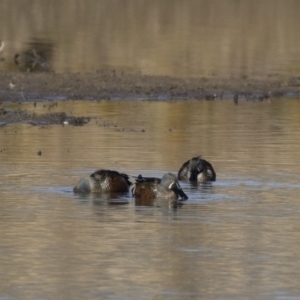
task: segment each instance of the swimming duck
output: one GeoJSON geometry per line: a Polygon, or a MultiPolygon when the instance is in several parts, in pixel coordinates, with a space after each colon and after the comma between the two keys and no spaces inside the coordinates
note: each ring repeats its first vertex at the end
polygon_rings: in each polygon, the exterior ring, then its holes
{"type": "Polygon", "coordinates": [[[183,200],[187,200],[188,198],[186,194],[183,191],[180,186],[177,178],[175,174],[170,173],[166,173],[162,178],[163,179],[148,177],[144,177],[139,175],[136,180],[135,186],[132,191],[133,196],[136,198],[144,198],[149,199],[158,198],[176,200],[180,198],[183,200]]]}
{"type": "Polygon", "coordinates": [[[129,180],[129,176],[126,174],[120,173],[116,171],[100,169],[95,172],[89,176],[81,179],[78,183],[73,189],[75,193],[125,193],[129,191],[129,188],[132,183],[129,180]]]}
{"type": "Polygon", "coordinates": [[[192,182],[200,182],[215,181],[216,179],[216,174],[211,164],[207,161],[203,159],[199,156],[195,157],[194,157],[183,164],[178,173],[178,179],[181,180],[188,180],[192,182]]]}

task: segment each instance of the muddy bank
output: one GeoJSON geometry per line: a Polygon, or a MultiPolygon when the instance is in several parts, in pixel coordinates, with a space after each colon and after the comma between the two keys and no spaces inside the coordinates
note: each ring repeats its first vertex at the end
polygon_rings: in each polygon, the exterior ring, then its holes
{"type": "Polygon", "coordinates": [[[206,78],[177,78],[158,76],[149,76],[136,73],[128,73],[120,71],[102,71],[91,73],[64,73],[60,74],[51,72],[37,73],[31,72],[5,72],[3,70],[0,74],[0,102],[15,102],[69,99],[89,99],[93,100],[110,99],[150,99],[154,100],[169,99],[184,99],[191,98],[211,100],[217,99],[238,97],[250,100],[263,100],[270,97],[295,96],[300,95],[300,78],[296,77],[284,78],[278,75],[270,75],[261,79],[239,78],[220,78],[216,77],[206,78]]]}
{"type": "Polygon", "coordinates": [[[262,101],[273,98],[292,96],[300,96],[300,78],[293,77],[287,78],[280,77],[279,75],[269,76],[263,79],[235,78],[228,79],[215,77],[209,78],[176,78],[157,76],[149,76],[136,73],[128,73],[120,71],[104,71],[92,73],[84,73],[80,74],[66,73],[61,74],[50,72],[37,73],[33,72],[2,72],[0,74],[0,127],[12,123],[19,123],[42,126],[55,124],[81,126],[87,124],[90,120],[90,116],[77,117],[69,116],[65,112],[55,113],[38,114],[33,111],[12,110],[5,107],[5,103],[22,103],[32,101],[35,107],[37,102],[48,100],[54,100],[50,106],[57,105],[57,100],[86,100],[129,99],[164,100],[183,99],[218,100],[232,98],[236,104],[241,99],[252,101],[262,101]]]}
{"type": "Polygon", "coordinates": [[[25,110],[12,110],[4,108],[0,108],[0,128],[8,124],[15,123],[29,124],[30,125],[36,126],[36,125],[40,126],[55,125],[53,124],[60,125],[65,125],[82,126],[88,123],[92,119],[89,117],[78,117],[70,116],[63,112],[61,113],[54,113],[38,114],[34,112],[29,112],[25,110]]]}

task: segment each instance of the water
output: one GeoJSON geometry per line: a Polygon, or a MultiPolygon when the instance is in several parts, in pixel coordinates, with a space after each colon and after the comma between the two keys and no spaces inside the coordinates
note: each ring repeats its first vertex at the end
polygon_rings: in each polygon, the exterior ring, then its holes
{"type": "MultiPolygon", "coordinates": [[[[0,69],[15,70],[14,55],[26,51],[39,50],[46,56],[51,69],[60,72],[68,71],[75,72],[91,72],[104,69],[118,69],[140,71],[146,74],[159,75],[207,77],[215,76],[230,77],[300,76],[300,58],[299,28],[300,3],[296,0],[270,0],[260,1],[244,0],[240,1],[224,0],[187,0],[183,1],[173,0],[134,0],[130,1],[114,0],[90,0],[84,1],[63,0],[44,1],[34,0],[2,0],[0,6],[0,40],[5,41],[6,45],[0,56],[0,69]]],[[[37,55],[34,60],[43,64],[37,55]]]]}
{"type": "MultiPolygon", "coordinates": [[[[300,143],[299,133],[300,120],[298,115],[300,100],[284,99],[258,103],[241,101],[235,106],[232,101],[108,101],[91,102],[83,101],[60,102],[52,111],[65,111],[74,115],[94,116],[90,124],[82,127],[64,126],[34,126],[23,124],[0,127],[0,242],[0,299],[216,299],[299,299],[300,251],[299,153],[300,143]],[[217,174],[217,181],[211,184],[198,186],[181,183],[189,199],[179,208],[135,204],[130,194],[111,199],[97,195],[85,197],[73,194],[72,189],[79,179],[99,168],[115,169],[132,175],[161,176],[168,171],[176,173],[183,162],[199,153],[213,164],[217,174]]],[[[36,112],[48,112],[48,103],[37,103],[36,112]]],[[[20,109],[34,109],[33,103],[18,105],[20,109]]]]}

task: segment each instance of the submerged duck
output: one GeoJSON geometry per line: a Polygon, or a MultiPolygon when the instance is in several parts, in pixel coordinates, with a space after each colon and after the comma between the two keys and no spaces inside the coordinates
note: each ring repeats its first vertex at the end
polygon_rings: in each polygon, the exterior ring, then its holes
{"type": "Polygon", "coordinates": [[[78,183],[73,189],[75,193],[125,193],[129,191],[129,188],[132,183],[129,180],[129,176],[126,174],[120,173],[116,171],[100,169],[95,172],[89,176],[81,179],[78,183]]]}
{"type": "Polygon", "coordinates": [[[166,173],[162,178],[163,179],[148,177],[143,177],[139,175],[136,180],[135,186],[132,191],[132,193],[135,198],[140,198],[151,199],[158,198],[174,200],[178,200],[179,197],[183,200],[187,200],[188,198],[181,188],[178,181],[176,175],[170,173],[166,173]]]}
{"type": "Polygon", "coordinates": [[[203,159],[199,156],[195,157],[194,157],[183,164],[178,173],[178,179],[181,180],[188,180],[194,182],[200,182],[215,181],[216,179],[216,174],[211,164],[207,161],[203,159]]]}

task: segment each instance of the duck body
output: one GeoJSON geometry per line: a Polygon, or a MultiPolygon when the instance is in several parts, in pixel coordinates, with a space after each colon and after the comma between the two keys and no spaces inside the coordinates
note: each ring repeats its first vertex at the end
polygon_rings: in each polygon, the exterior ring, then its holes
{"type": "Polygon", "coordinates": [[[178,173],[178,179],[181,180],[185,180],[193,182],[202,182],[215,181],[216,179],[216,174],[214,170],[212,165],[207,161],[203,159],[199,156],[197,156],[185,162],[180,169],[178,173]]]}
{"type": "Polygon", "coordinates": [[[136,198],[153,199],[157,198],[173,200],[178,200],[179,197],[183,200],[187,200],[188,198],[186,194],[183,191],[180,186],[177,178],[175,174],[170,173],[166,173],[162,178],[162,179],[150,177],[146,177],[138,176],[136,180],[135,186],[132,192],[134,197],[136,198]]]}
{"type": "Polygon", "coordinates": [[[96,171],[88,177],[82,178],[74,188],[73,191],[76,193],[124,193],[128,192],[131,184],[133,184],[129,180],[129,176],[126,174],[120,173],[116,171],[101,169],[96,171]]]}

